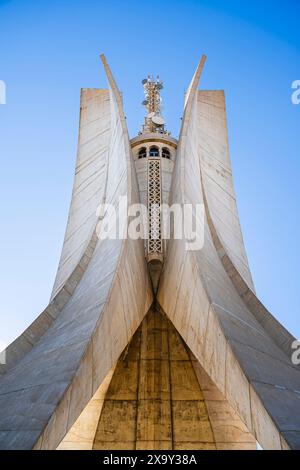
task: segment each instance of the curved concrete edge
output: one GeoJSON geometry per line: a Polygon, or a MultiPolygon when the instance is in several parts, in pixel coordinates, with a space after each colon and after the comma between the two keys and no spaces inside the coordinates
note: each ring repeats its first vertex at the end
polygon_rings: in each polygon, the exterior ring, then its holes
{"type": "MultiPolygon", "coordinates": [[[[201,59],[197,67],[193,77],[186,93],[184,107],[184,111],[180,133],[178,142],[177,151],[177,157],[176,161],[180,161],[180,165],[176,164],[173,172],[173,179],[171,189],[171,191],[175,192],[173,186],[176,182],[176,168],[179,173],[180,177],[179,187],[176,191],[179,197],[184,198],[185,192],[184,167],[182,164],[182,159],[178,157],[178,155],[184,154],[186,148],[187,142],[187,135],[192,115],[192,109],[194,104],[198,86],[200,79],[206,60],[206,56],[202,55],[201,59]]],[[[183,198],[181,202],[186,202],[183,198]]]]}
{"type": "MultiPolygon", "coordinates": [[[[127,189],[128,205],[131,204],[134,197],[139,199],[138,186],[136,172],[135,167],[133,164],[133,160],[129,136],[123,107],[122,98],[110,68],[107,62],[105,55],[101,53],[100,58],[104,67],[109,85],[110,89],[111,103],[113,106],[115,102],[117,112],[112,114],[116,115],[120,122],[121,127],[123,135],[124,149],[127,167],[127,189]]],[[[127,227],[123,229],[127,231],[127,227]]]]}
{"type": "Polygon", "coordinates": [[[66,391],[44,430],[35,444],[34,449],[51,450],[56,449],[103,382],[109,372],[115,365],[119,357],[152,305],[152,291],[150,285],[149,278],[144,258],[144,250],[142,242],[137,245],[136,241],[126,240],[124,249],[115,274],[108,298],[78,368],[70,385],[66,391]]]}
{"type": "MultiPolygon", "coordinates": [[[[206,372],[264,449],[277,449],[300,448],[299,436],[300,418],[300,379],[299,372],[275,342],[273,338],[257,319],[235,287],[217,252],[206,217],[204,224],[204,244],[202,249],[196,252],[186,251],[185,240],[171,240],[159,285],[158,301],[206,372]]],[[[200,160],[198,152],[196,81],[194,76],[194,86],[190,87],[190,91],[185,110],[185,118],[189,121],[182,123],[182,139],[179,143],[172,187],[173,193],[173,202],[186,202],[203,204],[203,189],[201,183],[200,160]]]]}
{"type": "MultiPolygon", "coordinates": [[[[212,216],[216,211],[214,206],[211,200],[208,196],[206,188],[205,169],[205,163],[201,160],[209,157],[204,157],[201,145],[198,149],[199,161],[199,166],[203,201],[208,224],[214,245],[219,256],[226,271],[233,283],[238,293],[254,316],[284,353],[289,357],[291,356],[291,344],[295,339],[274,317],[264,306],[257,297],[253,289],[253,283],[249,267],[243,270],[247,275],[248,282],[241,272],[241,263],[238,267],[234,262],[230,254],[233,250],[229,251],[215,222],[217,219],[212,216]]],[[[214,142],[214,138],[210,135],[211,131],[210,128],[205,129],[200,128],[200,136],[206,143],[210,150],[210,157],[215,156],[216,161],[224,161],[225,165],[231,173],[231,167],[228,155],[228,147],[227,128],[224,93],[217,91],[211,91],[201,92],[195,92],[194,100],[196,101],[196,111],[197,119],[203,113],[201,100],[205,100],[205,106],[218,105],[213,107],[213,116],[215,120],[218,120],[219,132],[223,136],[219,136],[223,146],[214,142]]],[[[239,245],[241,251],[248,265],[248,263],[242,235],[239,223],[230,230],[236,235],[236,245],[239,245]]],[[[234,219],[238,218],[238,213],[235,198],[233,203],[234,211],[234,219]]],[[[233,182],[231,177],[228,183],[231,193],[234,195],[233,182]]],[[[214,163],[211,162],[211,166],[216,170],[216,179],[219,175],[220,169],[214,167],[214,163]]],[[[227,213],[223,217],[225,223],[227,213]]],[[[203,118],[202,122],[205,127],[205,121],[203,118]]]]}
{"type": "Polygon", "coordinates": [[[229,152],[228,134],[225,95],[223,90],[198,90],[194,101],[196,117],[194,122],[197,126],[197,153],[199,157],[202,184],[210,210],[210,214],[217,231],[222,238],[223,245],[234,264],[251,289],[255,292],[240,223],[229,152]]]}
{"type": "MultiPolygon", "coordinates": [[[[29,352],[32,348],[40,339],[52,323],[58,316],[72,295],[75,289],[82,277],[91,258],[96,245],[97,240],[96,227],[94,229],[92,236],[84,252],[75,268],[69,277],[45,309],[20,336],[9,345],[1,354],[5,361],[5,364],[0,364],[0,376],[4,374],[20,360],[25,354],[29,352]]],[[[104,55],[101,57],[107,76],[113,97],[116,101],[122,128],[125,138],[125,148],[127,163],[127,168],[130,168],[130,177],[127,185],[130,194],[131,187],[131,172],[132,172],[130,143],[120,94],[104,55]]],[[[106,175],[104,179],[107,181],[108,168],[106,164],[106,175]]],[[[75,183],[74,183],[72,199],[74,197],[75,183]]],[[[98,221],[95,221],[95,227],[97,226],[98,221]]],[[[104,193],[102,200],[106,197],[104,193]]],[[[73,201],[71,204],[70,212],[71,210],[73,201]]],[[[106,183],[105,185],[105,193],[106,191],[106,183]]]]}
{"type": "MultiPolygon", "coordinates": [[[[121,353],[128,343],[152,304],[152,291],[145,259],[143,241],[124,239],[121,244],[120,253],[107,300],[74,378],[66,391],[43,432],[34,447],[36,449],[55,449],[60,443],[100,386],[110,370],[116,363],[121,353]]],[[[110,87],[112,106],[116,105],[115,113],[120,122],[124,139],[123,143],[127,169],[127,188],[128,204],[139,201],[139,196],[134,164],[132,157],[126,123],[120,94],[104,56],[101,56],[106,72],[110,87]]]]}
{"type": "Polygon", "coordinates": [[[111,107],[109,89],[82,88],[80,95],[80,112],[76,161],[72,194],[62,249],[51,295],[50,302],[62,288],[79,262],[88,245],[90,239],[97,224],[97,207],[106,198],[108,156],[110,143],[111,107]]]}
{"type": "MultiPolygon", "coordinates": [[[[0,377],[4,374],[20,360],[38,342],[61,312],[74,292],[84,273],[94,252],[97,240],[96,228],[98,223],[96,212],[96,205],[104,200],[106,196],[106,184],[108,172],[107,160],[104,164],[103,170],[99,173],[99,166],[103,159],[101,155],[107,153],[108,128],[111,119],[108,113],[108,90],[90,89],[81,89],[78,145],[77,154],[76,168],[69,213],[65,236],[52,294],[49,304],[24,332],[11,343],[0,355],[2,359],[0,366],[0,377]],[[64,253],[69,250],[68,243],[69,232],[74,229],[75,219],[78,209],[78,189],[83,182],[80,178],[80,171],[84,172],[91,163],[93,168],[88,172],[89,183],[87,187],[91,187],[90,178],[92,173],[95,194],[99,193],[99,202],[93,195],[93,204],[90,203],[89,211],[94,214],[93,220],[89,222],[88,227],[92,230],[88,238],[83,240],[78,236],[75,246],[75,251],[83,243],[84,249],[74,268],[67,278],[63,280],[62,286],[58,288],[57,283],[64,253]],[[94,139],[102,149],[99,155],[95,145],[94,139]],[[98,125],[101,131],[98,136],[99,128],[94,126],[97,120],[102,123],[98,125]],[[85,148],[93,142],[92,147],[85,148]],[[92,127],[88,129],[90,122],[92,127]],[[73,201],[77,196],[77,202],[73,201]]],[[[65,274],[72,266],[68,265],[65,274]]]]}
{"type": "Polygon", "coordinates": [[[280,432],[271,415],[266,411],[266,407],[255,388],[255,383],[249,379],[243,370],[238,360],[230,339],[225,334],[218,315],[218,308],[207,291],[206,282],[200,272],[200,267],[195,256],[185,252],[183,243],[178,242],[170,247],[170,259],[176,257],[176,261],[172,263],[167,261],[163,271],[158,294],[158,301],[164,311],[193,353],[197,360],[225,398],[228,403],[238,415],[249,431],[265,449],[288,449],[289,445],[283,432],[280,432]]]}
{"type": "Polygon", "coordinates": [[[295,339],[266,308],[257,297],[239,272],[230,258],[213,223],[210,213],[203,185],[203,196],[208,223],[214,244],[219,257],[228,275],[232,281],[238,293],[245,303],[248,308],[257,320],[263,327],[281,350],[289,357],[291,356],[291,344],[295,339]]]}
{"type": "MultiPolygon", "coordinates": [[[[0,391],[1,408],[0,413],[0,448],[5,449],[56,448],[102,382],[111,367],[115,363],[152,303],[152,293],[145,258],[143,240],[112,240],[99,238],[90,260],[81,280],[65,305],[61,313],[40,340],[17,365],[1,378],[0,391]]],[[[108,202],[116,204],[119,196],[127,195],[129,200],[138,201],[139,196],[137,187],[133,187],[129,194],[129,181],[134,170],[128,143],[128,134],[121,125],[122,119],[113,90],[111,91],[112,124],[108,171],[108,202]]]]}
{"type": "Polygon", "coordinates": [[[206,61],[206,55],[202,55],[188,88],[185,95],[184,106],[184,113],[179,141],[182,140],[182,136],[185,135],[187,127],[189,122],[190,116],[190,108],[197,90],[204,65],[206,61]]]}
{"type": "Polygon", "coordinates": [[[190,355],[196,376],[200,385],[210,420],[217,450],[256,450],[257,447],[255,438],[248,430],[246,426],[239,417],[237,413],[232,408],[211,379],[205,372],[201,365],[194,355],[190,351],[190,355]]]}
{"type": "Polygon", "coordinates": [[[5,357],[5,364],[0,364],[0,376],[4,374],[18,362],[28,353],[47,331],[51,325],[59,315],[71,297],[82,277],[94,252],[97,241],[97,236],[95,230],[87,247],[78,264],[64,285],[45,309],[20,336],[15,339],[1,354],[1,356],[5,357]]]}
{"type": "Polygon", "coordinates": [[[92,450],[95,436],[98,424],[103,406],[106,393],[110,384],[115,368],[113,367],[108,373],[97,390],[80,415],[56,449],[57,450],[92,450]]]}

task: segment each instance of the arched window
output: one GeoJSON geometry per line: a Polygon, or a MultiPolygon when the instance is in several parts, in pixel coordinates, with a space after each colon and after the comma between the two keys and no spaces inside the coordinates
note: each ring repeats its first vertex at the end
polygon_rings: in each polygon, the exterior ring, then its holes
{"type": "Polygon", "coordinates": [[[139,160],[141,158],[146,158],[147,154],[147,151],[145,147],[143,147],[139,150],[138,155],[139,160]]]}
{"type": "Polygon", "coordinates": [[[159,151],[158,147],[154,146],[150,148],[149,155],[151,157],[158,157],[159,155],[159,151]]]}
{"type": "Polygon", "coordinates": [[[170,159],[170,151],[166,148],[162,148],[162,157],[165,158],[170,159]]]}

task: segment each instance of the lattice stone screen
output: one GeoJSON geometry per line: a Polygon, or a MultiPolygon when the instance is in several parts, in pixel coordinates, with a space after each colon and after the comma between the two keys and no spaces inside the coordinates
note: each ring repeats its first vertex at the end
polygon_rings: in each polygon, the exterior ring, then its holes
{"type": "Polygon", "coordinates": [[[148,249],[148,254],[157,253],[162,253],[161,227],[161,213],[160,209],[161,203],[161,192],[160,159],[148,159],[148,208],[149,226],[148,249]]]}

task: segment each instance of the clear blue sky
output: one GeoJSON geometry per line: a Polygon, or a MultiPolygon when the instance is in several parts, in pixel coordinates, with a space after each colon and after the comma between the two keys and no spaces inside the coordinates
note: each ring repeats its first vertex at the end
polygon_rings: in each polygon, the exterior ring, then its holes
{"type": "Polygon", "coordinates": [[[275,316],[300,339],[299,302],[299,232],[300,106],[291,104],[291,82],[300,78],[300,1],[239,1],[222,0],[176,1],[122,1],[62,0],[56,1],[0,0],[0,78],[7,84],[7,105],[0,105],[0,221],[1,225],[0,240],[1,263],[0,340],[2,344],[12,341],[47,306],[60,254],[70,199],[76,153],[80,87],[107,87],[98,54],[105,52],[124,97],[125,109],[131,137],[137,132],[142,121],[143,111],[140,103],[144,96],[140,81],[147,73],[160,74],[165,84],[163,95],[166,121],[174,136],[178,135],[184,94],[202,52],[208,56],[201,84],[202,88],[225,89],[227,104],[230,148],[241,222],[250,263],[258,295],[275,316]]]}

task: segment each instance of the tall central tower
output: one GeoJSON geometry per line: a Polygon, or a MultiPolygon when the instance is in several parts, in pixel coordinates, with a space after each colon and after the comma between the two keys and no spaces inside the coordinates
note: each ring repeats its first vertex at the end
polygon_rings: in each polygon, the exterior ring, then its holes
{"type": "Polygon", "coordinates": [[[295,338],[271,315],[256,296],[239,222],[229,154],[224,91],[197,89],[206,57],[201,59],[186,94],[181,128],[178,141],[166,131],[161,109],[162,81],[149,77],[143,81],[147,114],[141,131],[136,137],[129,139],[121,96],[105,58],[101,56],[109,84],[108,89],[82,89],[77,160],[71,204],[60,261],[49,304],[30,326],[0,355],[0,449],[255,449],[256,439],[264,449],[300,449],[300,369],[291,361],[295,338]],[[163,237],[164,213],[161,209],[164,204],[183,208],[187,205],[203,207],[204,218],[199,221],[196,212],[192,210],[192,222],[204,244],[195,250],[187,250],[188,235],[163,237]],[[147,232],[144,238],[129,237],[129,217],[124,225],[118,206],[125,197],[129,208],[141,204],[147,207],[147,232]],[[105,214],[113,214],[114,222],[122,226],[121,237],[112,236],[114,231],[106,230],[105,214]],[[104,203],[112,210],[99,211],[99,205],[104,203]]]}
{"type": "Polygon", "coordinates": [[[170,190],[177,146],[177,140],[171,137],[169,132],[165,131],[165,123],[161,111],[161,105],[162,101],[160,93],[163,87],[162,81],[158,78],[155,80],[149,77],[142,81],[144,89],[145,99],[142,103],[145,107],[147,112],[142,129],[138,136],[131,140],[131,146],[137,174],[140,200],[148,209],[148,235],[145,246],[146,256],[151,280],[154,291],[156,293],[159,279],[166,250],[166,241],[162,237],[162,217],[161,204],[169,204],[170,200],[170,190]]]}

